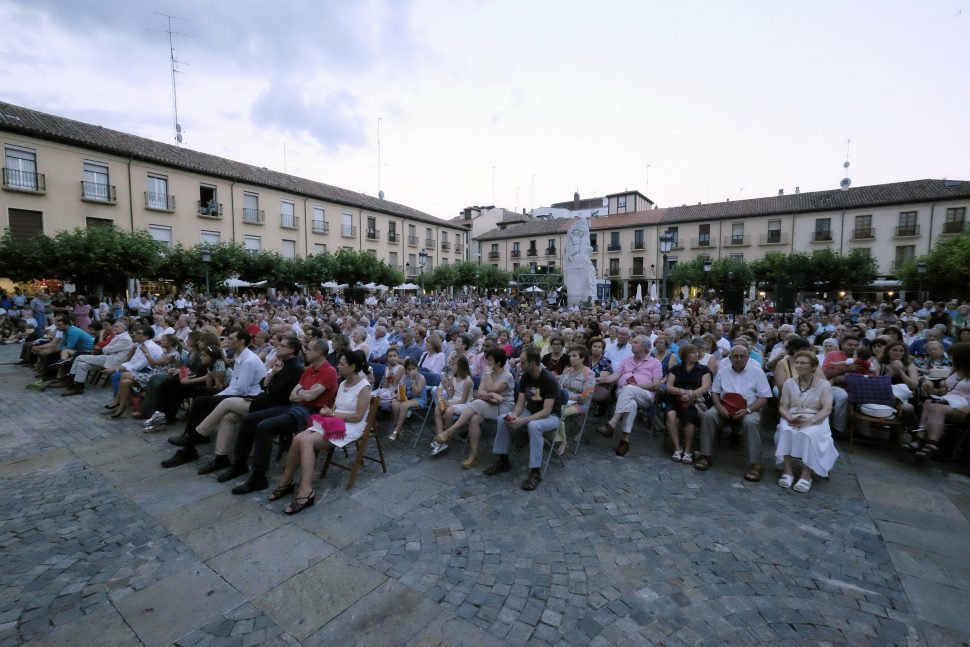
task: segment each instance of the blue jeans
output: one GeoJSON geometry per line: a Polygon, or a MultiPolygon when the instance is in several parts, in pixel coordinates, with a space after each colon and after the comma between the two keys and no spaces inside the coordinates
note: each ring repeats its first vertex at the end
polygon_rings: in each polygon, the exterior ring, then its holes
{"type": "MultiPolygon", "coordinates": [[[[529,437],[529,467],[538,469],[542,466],[543,448],[543,434],[553,432],[558,429],[560,421],[558,416],[551,415],[543,419],[530,421],[527,426],[529,437]]],[[[493,447],[493,453],[508,455],[510,450],[510,430],[503,416],[498,418],[496,435],[493,447]]]]}

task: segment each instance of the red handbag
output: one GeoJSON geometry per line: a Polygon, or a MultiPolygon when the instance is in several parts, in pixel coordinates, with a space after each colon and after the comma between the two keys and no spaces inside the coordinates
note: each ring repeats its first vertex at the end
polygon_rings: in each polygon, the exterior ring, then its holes
{"type": "Polygon", "coordinates": [[[328,440],[340,440],[344,438],[346,434],[346,424],[344,419],[336,416],[326,416],[319,414],[313,414],[310,418],[312,429],[320,433],[328,440]]]}

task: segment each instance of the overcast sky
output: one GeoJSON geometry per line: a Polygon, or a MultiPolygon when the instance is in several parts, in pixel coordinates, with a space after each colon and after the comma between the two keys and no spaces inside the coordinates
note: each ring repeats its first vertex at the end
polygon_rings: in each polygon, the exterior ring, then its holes
{"type": "Polygon", "coordinates": [[[0,99],[174,144],[168,41],[161,12],[174,15],[176,55],[182,62],[177,80],[179,118],[189,148],[279,170],[290,173],[374,195],[378,192],[378,117],[382,118],[382,186],[388,198],[448,219],[466,205],[494,203],[502,207],[523,209],[569,199],[577,189],[584,198],[638,188],[661,206],[741,198],[838,187],[849,137],[853,186],[931,177],[970,179],[970,82],[970,0],[768,2],[604,1],[334,1],[292,0],[286,2],[162,0],[0,0],[0,99]]]}

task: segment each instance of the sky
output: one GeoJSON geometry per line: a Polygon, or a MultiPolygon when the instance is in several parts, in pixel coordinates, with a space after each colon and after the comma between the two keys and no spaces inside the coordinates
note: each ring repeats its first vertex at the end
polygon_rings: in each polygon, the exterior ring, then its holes
{"type": "Polygon", "coordinates": [[[926,178],[970,179],[970,81],[970,0],[738,1],[398,0],[319,1],[71,0],[0,0],[0,100],[173,144],[175,134],[166,14],[174,15],[178,110],[186,147],[373,195],[382,189],[387,198],[447,220],[469,205],[496,205],[521,211],[571,199],[576,190],[584,198],[637,189],[661,207],[790,193],[838,188],[847,154],[853,186],[926,178]]]}

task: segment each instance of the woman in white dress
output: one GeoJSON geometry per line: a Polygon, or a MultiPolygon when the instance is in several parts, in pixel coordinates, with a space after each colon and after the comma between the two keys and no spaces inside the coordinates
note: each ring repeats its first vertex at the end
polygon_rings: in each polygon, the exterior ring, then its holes
{"type": "Polygon", "coordinates": [[[328,437],[328,432],[316,425],[299,433],[293,440],[287,456],[286,466],[278,484],[269,497],[270,502],[276,500],[294,491],[295,487],[293,480],[297,469],[300,468],[300,480],[294,501],[283,511],[289,516],[315,504],[315,493],[311,487],[317,453],[332,446],[343,447],[362,437],[367,423],[371,393],[371,389],[365,373],[368,367],[366,356],[360,351],[346,351],[341,357],[336,367],[339,377],[343,380],[338,387],[333,409],[324,406],[319,413],[325,417],[342,419],[345,429],[342,436],[328,437]]]}
{"type": "Polygon", "coordinates": [[[792,359],[795,375],[784,383],[781,394],[779,408],[781,419],[775,435],[776,460],[784,463],[783,474],[778,482],[779,486],[804,493],[811,489],[813,472],[822,477],[826,476],[838,457],[832,438],[828,420],[833,404],[831,386],[827,380],[819,379],[815,372],[819,361],[813,352],[803,350],[796,353],[792,359]],[[801,459],[802,469],[798,481],[794,483],[794,458],[801,459]]]}

